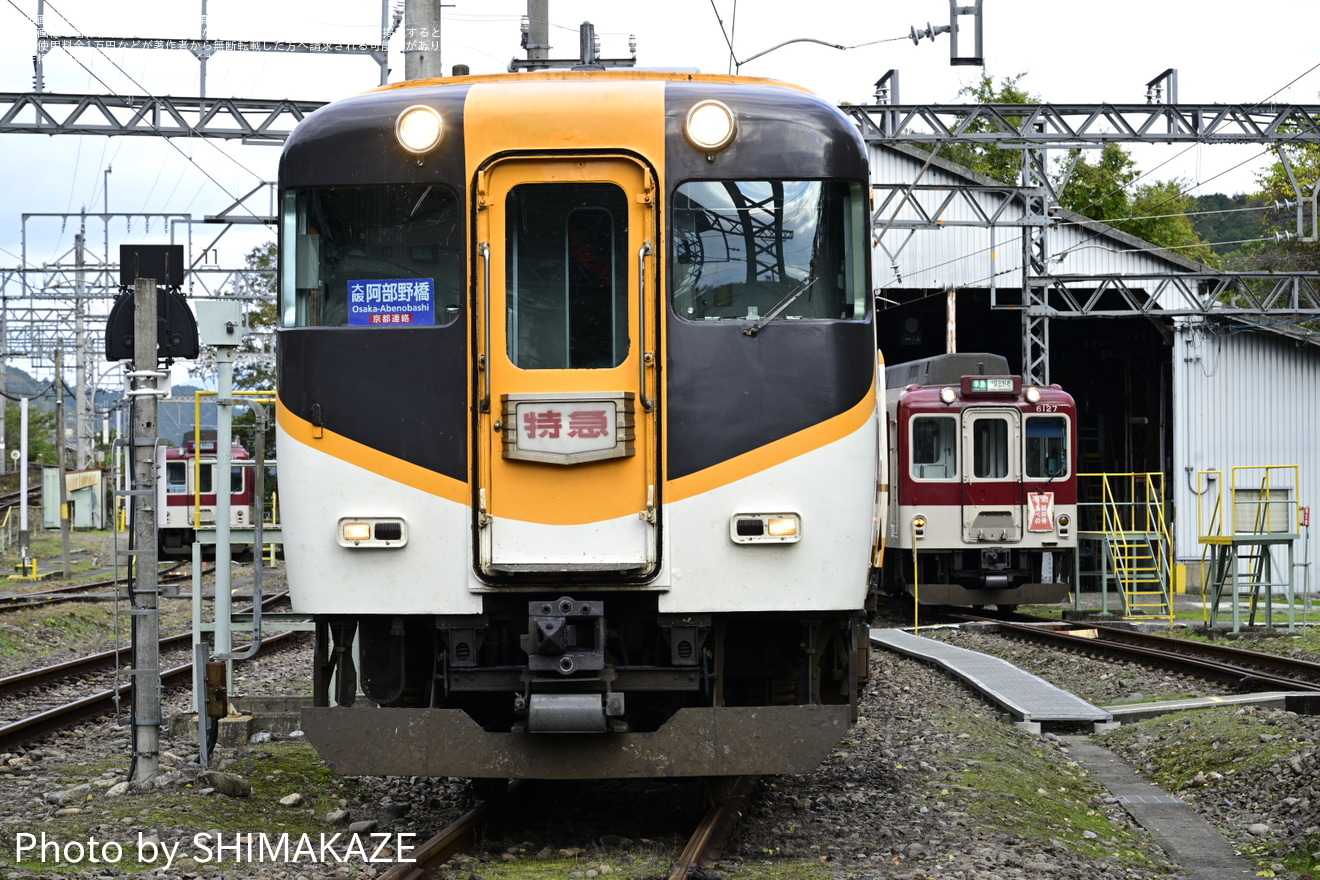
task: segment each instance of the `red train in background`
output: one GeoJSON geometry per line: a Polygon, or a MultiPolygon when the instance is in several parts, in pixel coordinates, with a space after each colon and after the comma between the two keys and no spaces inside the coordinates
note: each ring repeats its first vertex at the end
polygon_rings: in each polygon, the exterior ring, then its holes
{"type": "Polygon", "coordinates": [[[1076,407],[1073,398],[1058,386],[1032,386],[1010,372],[1005,358],[996,354],[972,353],[944,355],[888,366],[886,372],[891,491],[888,538],[882,575],[886,593],[914,596],[923,604],[1000,607],[1060,602],[1068,595],[1077,545],[1076,407]]]}
{"type": "MultiPolygon", "coordinates": [[[[161,559],[191,559],[196,527],[214,528],[217,522],[216,431],[203,429],[198,440],[194,431],[186,434],[180,447],[163,447],[158,453],[159,465],[157,484],[159,518],[158,525],[158,552],[161,559]]],[[[231,465],[228,486],[230,494],[230,525],[234,528],[251,528],[253,515],[254,487],[250,453],[235,440],[230,449],[231,465]]],[[[251,547],[234,545],[234,552],[246,552],[251,547]]]]}

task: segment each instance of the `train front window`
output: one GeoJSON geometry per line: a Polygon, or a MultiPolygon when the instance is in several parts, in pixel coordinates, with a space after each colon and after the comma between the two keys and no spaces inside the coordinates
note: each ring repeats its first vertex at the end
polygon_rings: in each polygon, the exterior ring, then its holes
{"type": "Polygon", "coordinates": [[[693,321],[743,321],[858,320],[867,317],[870,298],[865,283],[864,261],[868,255],[866,194],[860,184],[835,181],[765,180],[688,181],[676,189],[673,210],[673,308],[680,317],[693,321]]]}
{"type": "Polygon", "coordinates": [[[912,419],[911,448],[911,475],[917,479],[948,479],[958,477],[957,458],[957,422],[955,418],[944,416],[919,416],[912,419]]]}
{"type": "Polygon", "coordinates": [[[507,343],[509,360],[521,369],[596,369],[617,367],[626,359],[629,348],[628,320],[627,195],[613,183],[518,185],[509,192],[507,206],[507,343]]]}
{"type": "Polygon", "coordinates": [[[1025,472],[1028,477],[1054,479],[1066,476],[1069,471],[1068,450],[1068,419],[1057,416],[1027,418],[1026,425],[1025,472]]]}
{"type": "Polygon", "coordinates": [[[445,186],[417,184],[317,187],[285,192],[281,220],[281,309],[283,326],[409,326],[450,324],[459,315],[463,275],[461,210],[455,193],[445,186]]]}
{"type": "Polygon", "coordinates": [[[183,461],[172,461],[166,463],[166,492],[172,494],[182,494],[187,492],[187,463],[183,461]]]}
{"type": "Polygon", "coordinates": [[[999,479],[1008,476],[1009,444],[1008,420],[1000,418],[978,418],[973,423],[973,473],[976,478],[999,479]]]}

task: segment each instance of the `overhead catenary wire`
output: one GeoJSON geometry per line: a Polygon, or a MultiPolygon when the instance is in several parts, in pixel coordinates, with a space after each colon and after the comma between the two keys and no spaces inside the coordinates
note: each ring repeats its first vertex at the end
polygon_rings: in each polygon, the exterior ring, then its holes
{"type": "MultiPolygon", "coordinates": [[[[227,196],[237,202],[238,198],[199,163],[180,148],[171,137],[165,137],[166,143],[208,179],[227,196]]],[[[147,97],[154,100],[156,96],[113,60],[99,47],[93,45],[94,49],[113,67],[147,97]]],[[[85,70],[113,96],[121,97],[118,91],[110,86],[85,64],[70,52],[67,47],[62,47],[73,61],[85,70]]],[[[265,179],[224,150],[207,140],[208,145],[241,169],[260,181],[265,179]]],[[[58,15],[81,37],[86,38],[81,29],[48,0],[45,6],[58,15]]],[[[22,14],[35,27],[37,23],[12,0],[6,1],[22,14]]],[[[240,203],[240,207],[254,218],[259,216],[244,204],[240,203]]]]}
{"type": "MultiPolygon", "coordinates": [[[[1296,141],[1297,134],[1270,149],[1263,150],[1196,184],[1186,189],[1179,187],[1178,193],[1171,195],[1149,208],[1147,212],[1157,210],[1163,206],[1185,196],[1208,183],[1266,155],[1280,146],[1285,146],[1290,142],[1296,141]]],[[[1199,144],[1192,144],[1147,172],[1140,173],[1137,177],[1093,201],[1077,213],[1082,213],[1111,196],[1126,190],[1154,172],[1182,156],[1199,144]]],[[[1252,107],[1264,106],[1276,95],[1316,70],[1320,68],[1319,62],[1300,74],[1262,100],[1248,106],[1252,107]]],[[[1151,216],[1147,213],[1130,219],[1138,219],[1151,216]]],[[[1098,231],[1092,234],[1092,238],[1101,233],[1098,231]]]]}
{"type": "MultiPolygon", "coordinates": [[[[1062,255],[1080,248],[1104,234],[1109,229],[1114,229],[1116,224],[1127,221],[1180,215],[1162,215],[1140,214],[1105,220],[1091,218],[1055,224],[1056,229],[1068,226],[1089,226],[1096,224],[1107,228],[1095,229],[1089,237],[1059,253],[1047,255],[1049,259],[1057,259],[1062,255]]],[[[904,275],[913,276],[938,269],[974,257],[986,254],[1001,247],[997,245],[993,248],[989,246],[962,254],[956,258],[932,265],[905,270],[904,275]]],[[[1204,185],[1268,154],[1270,150],[1263,151],[1234,164],[1199,183],[1198,187],[1204,185]]],[[[1122,191],[1137,182],[1144,174],[1096,199],[1076,213],[1082,213],[1105,199],[1122,191]]],[[[1275,240],[1271,238],[1262,238],[1231,241],[1213,242],[1203,242],[1178,248],[1204,246],[1212,247],[1216,245],[1261,242],[1275,240]]],[[[967,284],[973,285],[982,283],[990,278],[1021,271],[1019,267],[999,271],[967,284]]],[[[1181,190],[1176,194],[1152,206],[1150,210],[1154,210],[1197,188],[1193,187],[1186,191],[1181,190]]],[[[1234,211],[1257,210],[1271,210],[1276,208],[1273,204],[1259,207],[1253,206],[1225,210],[1234,211]]],[[[1162,250],[1172,250],[1177,248],[1153,245],[1149,248],[1141,249],[1148,253],[1156,253],[1162,250]]],[[[1319,63],[1306,72],[1308,73],[1320,67],[1319,63]]],[[[1254,106],[1258,106],[1265,102],[1257,102],[1254,106]]],[[[1296,141],[1295,136],[1288,141],[1296,141]]],[[[1162,167],[1171,159],[1157,167],[1162,167]]],[[[1302,77],[1298,76],[1293,82],[1302,77]]]]}

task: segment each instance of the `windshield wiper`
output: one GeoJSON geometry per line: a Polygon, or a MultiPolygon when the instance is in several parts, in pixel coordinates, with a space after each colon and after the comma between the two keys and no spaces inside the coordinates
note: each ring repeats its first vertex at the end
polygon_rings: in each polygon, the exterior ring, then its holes
{"type": "Polygon", "coordinates": [[[817,280],[816,276],[808,276],[765,315],[750,327],[743,331],[745,335],[755,337],[764,327],[811,287],[817,280]]]}

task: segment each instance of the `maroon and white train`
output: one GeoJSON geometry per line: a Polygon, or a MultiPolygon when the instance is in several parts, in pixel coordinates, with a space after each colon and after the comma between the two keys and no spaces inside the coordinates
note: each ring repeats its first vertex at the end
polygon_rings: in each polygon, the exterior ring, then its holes
{"type": "MultiPolygon", "coordinates": [[[[163,448],[159,453],[158,492],[158,552],[161,559],[191,558],[196,528],[211,529],[217,525],[216,431],[203,429],[199,441],[191,431],[184,437],[182,446],[163,448]]],[[[231,466],[228,483],[230,494],[229,522],[232,528],[252,528],[254,478],[250,464],[251,454],[235,440],[230,449],[231,466]]],[[[234,545],[234,552],[242,552],[250,548],[234,545]]],[[[207,556],[211,555],[213,548],[207,547],[207,556]]]]}
{"type": "Polygon", "coordinates": [[[883,569],[883,584],[890,594],[915,596],[921,604],[1013,606],[1063,601],[1069,591],[1077,545],[1076,407],[1072,397],[1057,386],[1025,385],[1021,376],[1010,374],[1006,358],[991,353],[943,355],[886,367],[886,376],[891,488],[889,530],[883,569]]]}

